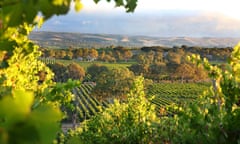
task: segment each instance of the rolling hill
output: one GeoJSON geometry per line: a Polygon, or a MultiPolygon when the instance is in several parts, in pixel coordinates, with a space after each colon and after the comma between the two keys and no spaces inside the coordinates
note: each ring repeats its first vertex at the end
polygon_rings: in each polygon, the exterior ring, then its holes
{"type": "Polygon", "coordinates": [[[61,48],[66,48],[70,47],[79,48],[89,48],[93,47],[97,48],[111,46],[111,45],[118,46],[138,47],[147,46],[164,46],[169,47],[185,45],[190,46],[213,47],[232,47],[237,44],[240,40],[240,38],[230,38],[198,37],[200,38],[194,37],[161,37],[139,36],[118,35],[108,34],[98,34],[76,33],[54,32],[44,32],[36,31],[31,33],[30,38],[32,40],[38,44],[42,47],[61,48]]]}

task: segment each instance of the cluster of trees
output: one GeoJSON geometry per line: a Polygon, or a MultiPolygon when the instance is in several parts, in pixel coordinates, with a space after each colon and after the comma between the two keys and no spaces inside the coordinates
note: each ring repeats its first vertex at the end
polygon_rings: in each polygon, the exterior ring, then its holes
{"type": "Polygon", "coordinates": [[[70,60],[73,59],[81,60],[86,61],[93,61],[95,60],[107,62],[126,61],[126,62],[130,59],[131,59],[133,55],[131,51],[131,50],[128,49],[123,47],[108,48],[102,49],[98,49],[90,48],[92,49],[84,48],[74,49],[70,47],[71,48],[65,49],[51,49],[41,48],[42,56],[40,57],[47,58],[66,59],[70,60]]]}
{"type": "Polygon", "coordinates": [[[183,45],[182,48],[186,51],[193,53],[199,54],[202,58],[208,58],[209,61],[224,61],[224,62],[229,58],[231,53],[233,50],[233,48],[232,47],[220,48],[210,48],[194,47],[188,47],[183,45]]]}
{"type": "Polygon", "coordinates": [[[116,47],[112,46],[104,48],[94,49],[96,48],[79,48],[77,49],[70,47],[66,49],[53,49],[41,48],[42,53],[42,57],[47,58],[68,59],[76,59],[88,61],[91,60],[96,60],[108,62],[127,61],[131,59],[137,60],[137,56],[138,54],[151,52],[151,51],[155,53],[164,53],[164,56],[160,55],[159,60],[160,60],[168,54],[166,53],[176,52],[180,52],[179,55],[183,52],[190,54],[192,53],[196,53],[200,55],[201,57],[205,57],[209,59],[207,60],[214,61],[226,61],[228,57],[229,57],[232,50],[232,48],[231,47],[221,48],[205,48],[194,46],[196,47],[189,47],[185,45],[180,46],[182,47],[175,46],[171,48],[167,47],[154,46],[152,47],[145,47],[134,49],[130,49],[126,47],[118,46],[116,47]]]}
{"type": "Polygon", "coordinates": [[[159,46],[146,47],[142,47],[141,50],[145,52],[154,51],[159,51],[164,52],[175,51],[175,49],[180,49],[187,53],[196,53],[200,55],[203,59],[203,57],[208,58],[209,61],[226,61],[227,59],[230,55],[233,49],[232,47],[216,48],[217,47],[210,48],[212,47],[208,48],[199,46],[191,46],[183,45],[181,46],[173,46],[172,48],[159,46]]]}
{"type": "Polygon", "coordinates": [[[84,68],[82,68],[79,64],[75,63],[72,63],[68,65],[67,66],[61,63],[60,63],[56,62],[58,63],[48,64],[48,66],[52,71],[54,74],[54,78],[52,79],[56,82],[66,82],[69,80],[67,79],[78,80],[83,80],[85,76],[85,72],[84,68]]]}
{"type": "Polygon", "coordinates": [[[180,47],[175,46],[172,48],[154,46],[156,47],[143,47],[140,49],[131,49],[124,47],[119,46],[117,47],[111,47],[99,49],[89,49],[85,48],[81,49],[75,49],[71,48],[65,49],[41,49],[42,53],[43,53],[42,57],[47,57],[61,59],[75,59],[87,61],[92,61],[96,60],[106,62],[120,62],[124,61],[127,62],[131,59],[132,62],[137,62],[137,64],[130,65],[129,69],[134,72],[135,75],[144,75],[144,77],[157,81],[162,80],[179,80],[184,81],[195,80],[193,81],[205,80],[207,77],[206,72],[204,72],[203,68],[194,66],[186,60],[186,56],[191,54],[196,53],[200,54],[200,57],[207,57],[211,61],[217,61],[217,62],[225,60],[229,57],[232,50],[233,49],[229,47],[225,48],[208,48],[194,47],[190,47],[183,45],[180,47]]]}
{"type": "MultiPolygon", "coordinates": [[[[87,68],[86,73],[85,70],[80,65],[76,63],[72,63],[68,65],[65,65],[59,62],[55,63],[49,64],[47,66],[49,67],[54,74],[53,81],[62,83],[66,82],[70,79],[75,80],[79,80],[83,82],[91,82],[96,83],[96,85],[93,90],[92,95],[101,101],[106,100],[110,102],[115,98],[123,100],[126,99],[126,96],[129,91],[135,76],[133,72],[126,68],[118,68],[110,69],[105,66],[98,64],[93,64],[87,68]]],[[[46,75],[47,74],[42,71],[38,73],[40,80],[38,81],[43,82],[45,79],[46,75]]]]}
{"type": "Polygon", "coordinates": [[[190,80],[203,80],[207,78],[207,75],[205,71],[201,67],[197,67],[187,61],[186,57],[192,53],[186,52],[182,49],[171,49],[173,50],[163,51],[152,51],[154,50],[147,51],[136,56],[137,64],[133,64],[128,68],[135,73],[137,75],[142,75],[147,78],[152,79],[156,81],[163,80],[181,80],[182,82],[185,80],[189,81],[190,80]]]}
{"type": "Polygon", "coordinates": [[[98,51],[95,49],[89,49],[85,48],[81,49],[74,49],[70,48],[66,49],[45,49],[43,48],[41,49],[42,55],[41,57],[48,58],[65,59],[71,60],[72,59],[77,59],[81,60],[92,61],[98,58],[98,51]]]}
{"type": "Polygon", "coordinates": [[[127,62],[128,60],[132,58],[133,54],[131,50],[127,48],[119,46],[118,47],[105,49],[101,49],[100,53],[99,58],[100,61],[109,62],[116,62],[123,61],[127,62]]]}

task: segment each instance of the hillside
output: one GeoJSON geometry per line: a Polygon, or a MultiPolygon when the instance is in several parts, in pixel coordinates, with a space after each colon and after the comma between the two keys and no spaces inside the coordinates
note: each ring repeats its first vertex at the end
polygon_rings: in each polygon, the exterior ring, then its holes
{"type": "Polygon", "coordinates": [[[96,47],[94,48],[104,47],[112,45],[117,46],[119,45],[124,46],[134,47],[151,46],[165,46],[169,47],[185,45],[190,46],[214,47],[231,47],[237,44],[240,40],[240,38],[222,38],[204,37],[200,38],[182,37],[160,37],[138,36],[127,36],[123,35],[101,34],[71,33],[49,32],[31,32],[30,39],[34,41],[38,44],[43,47],[64,48],[71,46],[76,48],[79,47],[96,47]]]}

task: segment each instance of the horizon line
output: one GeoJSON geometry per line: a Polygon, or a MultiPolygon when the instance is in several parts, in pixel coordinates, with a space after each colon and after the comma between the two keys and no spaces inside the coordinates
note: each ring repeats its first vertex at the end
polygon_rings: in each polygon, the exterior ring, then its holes
{"type": "Polygon", "coordinates": [[[239,37],[233,36],[232,37],[228,36],[190,36],[184,35],[186,36],[179,36],[181,35],[177,36],[178,35],[174,36],[164,36],[152,35],[136,34],[128,34],[112,33],[97,33],[85,32],[81,33],[83,32],[79,32],[63,31],[55,31],[39,30],[34,30],[30,33],[35,32],[45,32],[56,33],[60,33],[77,34],[82,34],[99,35],[112,35],[121,36],[138,37],[144,37],[161,38],[174,38],[172,37],[179,38],[239,38],[240,40],[240,35],[239,37]]]}

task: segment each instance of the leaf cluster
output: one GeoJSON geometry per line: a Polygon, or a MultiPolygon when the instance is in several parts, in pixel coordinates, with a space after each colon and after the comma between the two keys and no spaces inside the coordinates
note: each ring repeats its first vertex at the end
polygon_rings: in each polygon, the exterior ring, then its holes
{"type": "MultiPolygon", "coordinates": [[[[124,6],[126,10],[126,12],[134,12],[135,9],[137,5],[137,0],[114,0],[115,2],[116,7],[124,6]]],[[[101,0],[94,0],[95,3],[97,3],[101,0]]],[[[112,0],[107,0],[109,2],[112,0]]]]}

